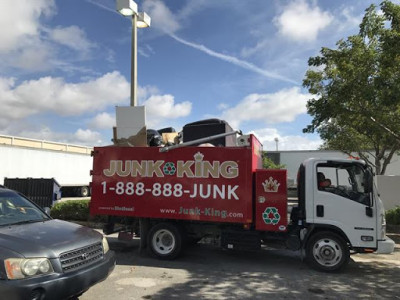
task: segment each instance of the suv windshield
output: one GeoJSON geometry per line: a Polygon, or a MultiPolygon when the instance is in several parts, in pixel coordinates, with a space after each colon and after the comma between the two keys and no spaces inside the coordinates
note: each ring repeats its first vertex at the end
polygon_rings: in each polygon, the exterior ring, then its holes
{"type": "Polygon", "coordinates": [[[4,191],[0,191],[0,226],[18,224],[43,221],[50,219],[47,215],[39,209],[27,199],[15,192],[7,190],[2,190],[4,191]]]}

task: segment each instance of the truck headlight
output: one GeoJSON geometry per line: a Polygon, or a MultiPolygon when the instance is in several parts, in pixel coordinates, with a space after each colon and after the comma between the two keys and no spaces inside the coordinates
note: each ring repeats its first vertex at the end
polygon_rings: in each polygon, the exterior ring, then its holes
{"type": "Polygon", "coordinates": [[[109,251],[109,245],[107,240],[106,237],[103,236],[102,244],[103,248],[104,255],[105,254],[109,251]]]}
{"type": "Polygon", "coordinates": [[[30,259],[14,258],[9,258],[4,261],[5,266],[8,279],[14,280],[15,279],[21,279],[34,276],[48,274],[54,272],[53,268],[50,262],[47,258],[34,258],[30,259]]]}

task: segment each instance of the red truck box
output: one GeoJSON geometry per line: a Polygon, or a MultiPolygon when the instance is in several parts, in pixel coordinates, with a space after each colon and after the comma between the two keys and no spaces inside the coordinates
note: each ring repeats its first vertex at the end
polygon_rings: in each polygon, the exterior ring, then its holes
{"type": "Polygon", "coordinates": [[[99,214],[156,218],[176,219],[249,224],[253,222],[253,182],[256,169],[261,167],[261,145],[254,136],[250,136],[250,145],[245,147],[184,147],[160,153],[160,148],[154,147],[95,147],[94,152],[94,157],[92,189],[91,214],[99,214]]]}

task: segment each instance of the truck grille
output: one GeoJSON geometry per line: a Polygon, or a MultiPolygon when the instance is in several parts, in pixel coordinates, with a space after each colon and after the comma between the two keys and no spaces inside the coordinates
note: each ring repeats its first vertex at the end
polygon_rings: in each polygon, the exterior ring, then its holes
{"type": "Polygon", "coordinates": [[[68,272],[73,271],[92,264],[102,259],[103,257],[103,253],[102,242],[94,244],[88,246],[60,254],[60,260],[62,268],[64,272],[68,272]]]}

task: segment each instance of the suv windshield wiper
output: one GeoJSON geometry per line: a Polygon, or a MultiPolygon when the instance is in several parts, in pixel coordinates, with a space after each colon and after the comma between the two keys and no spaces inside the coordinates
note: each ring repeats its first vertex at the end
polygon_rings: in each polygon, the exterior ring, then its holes
{"type": "Polygon", "coordinates": [[[6,225],[10,225],[8,226],[15,225],[27,224],[32,223],[43,222],[48,220],[50,219],[36,219],[34,220],[26,220],[13,223],[5,224],[6,225]]]}

